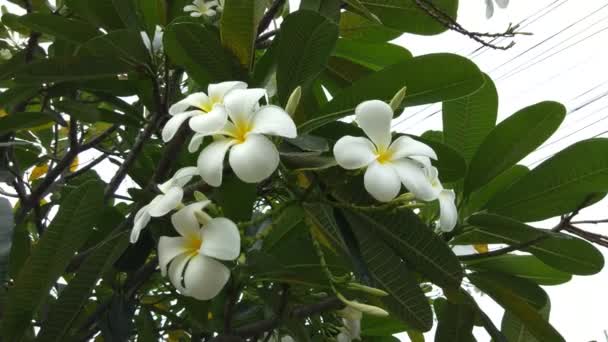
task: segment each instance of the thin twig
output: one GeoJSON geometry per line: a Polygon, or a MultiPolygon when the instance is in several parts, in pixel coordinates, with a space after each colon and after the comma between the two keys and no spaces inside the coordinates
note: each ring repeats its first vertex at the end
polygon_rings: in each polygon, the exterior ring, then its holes
{"type": "Polygon", "coordinates": [[[275,0],[268,9],[258,24],[258,28],[257,32],[258,36],[264,33],[268,28],[270,24],[278,12],[279,9],[285,4],[286,0],[275,0]]]}
{"type": "Polygon", "coordinates": [[[94,167],[100,163],[108,157],[108,156],[109,155],[104,153],[83,167],[76,171],[65,176],[64,178],[66,181],[77,177],[92,169],[94,167]]]}

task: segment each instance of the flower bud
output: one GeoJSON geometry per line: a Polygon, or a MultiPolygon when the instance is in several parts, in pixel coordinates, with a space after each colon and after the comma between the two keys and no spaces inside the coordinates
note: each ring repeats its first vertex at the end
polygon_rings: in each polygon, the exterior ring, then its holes
{"type": "Polygon", "coordinates": [[[375,296],[388,296],[388,293],[380,289],[372,287],[357,283],[349,283],[347,286],[348,289],[358,291],[364,292],[375,296]]]}
{"type": "Polygon", "coordinates": [[[199,191],[195,191],[193,195],[197,202],[200,202],[209,200],[206,195],[199,191]]]}
{"type": "Polygon", "coordinates": [[[298,87],[294,89],[289,98],[286,105],[285,110],[289,115],[293,117],[298,106],[301,98],[302,90],[300,86],[298,86],[298,87]]]}
{"type": "Polygon", "coordinates": [[[396,93],[390,102],[390,107],[395,111],[400,107],[405,97],[406,93],[407,87],[403,87],[396,93]]]}
{"type": "Polygon", "coordinates": [[[390,315],[387,311],[379,307],[371,305],[360,303],[361,302],[347,300],[344,296],[337,292],[337,297],[345,304],[349,307],[358,311],[371,315],[380,317],[384,317],[390,315]]]}

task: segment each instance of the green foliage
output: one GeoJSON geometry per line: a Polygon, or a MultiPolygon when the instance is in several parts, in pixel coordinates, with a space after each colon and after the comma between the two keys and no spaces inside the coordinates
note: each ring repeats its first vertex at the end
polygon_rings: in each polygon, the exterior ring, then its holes
{"type": "Polygon", "coordinates": [[[11,250],[14,227],[14,220],[12,212],[12,207],[8,199],[0,198],[0,278],[3,282],[7,277],[9,262],[9,254],[11,250]]]}
{"type": "Polygon", "coordinates": [[[254,46],[257,35],[257,27],[266,7],[264,0],[234,0],[226,2],[222,15],[220,27],[221,37],[222,44],[236,56],[241,65],[248,70],[252,67],[254,52],[254,46]]]}

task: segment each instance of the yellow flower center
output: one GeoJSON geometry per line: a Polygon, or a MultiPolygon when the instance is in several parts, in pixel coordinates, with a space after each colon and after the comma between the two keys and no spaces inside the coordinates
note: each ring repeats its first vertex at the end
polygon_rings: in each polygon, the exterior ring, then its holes
{"type": "Polygon", "coordinates": [[[234,138],[239,144],[245,142],[247,135],[252,129],[250,123],[245,121],[246,122],[235,122],[235,127],[234,138]]]}
{"type": "Polygon", "coordinates": [[[189,256],[194,256],[198,254],[203,242],[201,238],[198,236],[193,236],[186,238],[185,248],[186,252],[189,256]]]}
{"type": "Polygon", "coordinates": [[[378,151],[377,155],[377,159],[376,159],[379,163],[384,164],[389,162],[392,160],[393,152],[388,149],[386,149],[384,150],[378,151]]]}

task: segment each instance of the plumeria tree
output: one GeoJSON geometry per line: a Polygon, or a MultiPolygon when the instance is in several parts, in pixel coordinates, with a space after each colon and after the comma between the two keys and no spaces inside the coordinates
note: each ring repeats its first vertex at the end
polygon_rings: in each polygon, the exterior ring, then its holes
{"type": "MultiPolygon", "coordinates": [[[[404,32],[430,36],[452,28],[491,48],[508,48],[491,43],[496,34],[471,33],[456,22],[457,0],[303,0],[297,9],[280,0],[59,0],[55,1],[10,0],[24,9],[18,14],[3,10],[1,34],[0,190],[5,198],[0,199],[0,312],[2,341],[354,341],[397,341],[393,334],[405,332],[416,342],[435,325],[435,341],[474,341],[473,328],[483,327],[495,341],[564,341],[557,329],[549,324],[550,299],[540,285],[559,285],[576,276],[600,272],[605,260],[594,244],[606,244],[608,239],[581,229],[575,218],[579,211],[603,198],[608,190],[608,139],[590,139],[574,144],[531,169],[518,163],[556,132],[567,112],[562,104],[545,101],[526,107],[497,124],[498,95],[491,79],[467,58],[448,53],[414,56],[405,48],[388,42],[404,32]],[[416,136],[394,131],[391,123],[406,107],[442,102],[443,129],[416,136]],[[501,324],[496,324],[475,301],[481,291],[506,309],[501,324]],[[532,222],[561,217],[553,229],[538,229],[532,222]]],[[[517,27],[511,27],[501,35],[513,37],[517,27]]]]}

